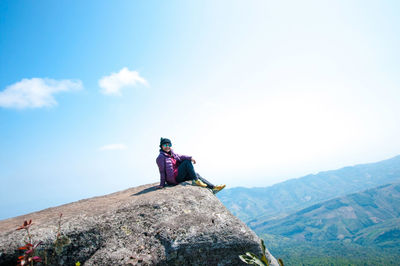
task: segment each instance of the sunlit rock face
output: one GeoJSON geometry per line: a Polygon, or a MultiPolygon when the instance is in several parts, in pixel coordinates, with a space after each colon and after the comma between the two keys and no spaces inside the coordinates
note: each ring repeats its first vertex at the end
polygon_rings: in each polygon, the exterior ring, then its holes
{"type": "Polygon", "coordinates": [[[104,196],[87,199],[25,215],[0,221],[0,265],[15,265],[19,255],[24,253],[17,248],[23,245],[26,232],[15,229],[26,220],[33,219],[33,224],[30,228],[34,241],[44,241],[37,249],[37,254],[49,265],[73,265],[77,262],[86,265],[238,265],[243,264],[237,256],[249,251],[261,256],[260,242],[256,234],[237,218],[231,214],[217,198],[207,189],[184,184],[159,190],[153,189],[156,184],[144,185],[104,196]],[[60,212],[62,214],[60,236],[56,242],[60,212]]]}

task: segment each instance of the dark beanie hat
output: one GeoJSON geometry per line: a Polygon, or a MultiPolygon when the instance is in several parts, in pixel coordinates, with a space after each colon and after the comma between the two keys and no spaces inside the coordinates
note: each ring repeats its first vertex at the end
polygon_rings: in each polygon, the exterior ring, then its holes
{"type": "Polygon", "coordinates": [[[161,149],[162,145],[168,143],[172,145],[171,141],[167,138],[163,138],[161,137],[160,143],[160,147],[161,149]]]}

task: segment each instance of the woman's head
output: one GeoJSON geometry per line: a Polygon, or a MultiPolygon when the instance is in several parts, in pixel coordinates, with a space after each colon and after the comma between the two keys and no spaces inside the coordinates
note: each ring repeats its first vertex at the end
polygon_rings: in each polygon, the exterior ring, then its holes
{"type": "Polygon", "coordinates": [[[171,149],[172,144],[170,140],[166,138],[162,138],[161,136],[160,144],[160,148],[164,151],[169,152],[171,149]]]}

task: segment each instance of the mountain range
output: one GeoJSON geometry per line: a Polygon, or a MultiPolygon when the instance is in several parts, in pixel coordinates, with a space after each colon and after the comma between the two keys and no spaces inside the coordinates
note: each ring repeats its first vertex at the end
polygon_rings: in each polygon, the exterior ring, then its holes
{"type": "Polygon", "coordinates": [[[221,191],[218,196],[231,212],[244,221],[263,239],[273,254],[282,258],[286,265],[399,265],[400,257],[400,155],[389,159],[378,162],[344,167],[340,169],[322,172],[287,181],[267,187],[259,188],[247,188],[239,187],[221,191]]]}
{"type": "Polygon", "coordinates": [[[346,242],[367,243],[379,244],[383,246],[386,244],[393,245],[393,241],[400,245],[400,239],[398,238],[400,231],[400,198],[400,183],[381,186],[361,192],[326,201],[322,203],[316,204],[283,218],[266,221],[255,226],[253,228],[257,233],[261,234],[265,233],[283,236],[298,240],[313,241],[330,241],[341,240],[346,242]]]}
{"type": "Polygon", "coordinates": [[[321,202],[379,186],[400,181],[400,155],[389,159],[378,162],[344,167],[340,169],[327,171],[308,175],[299,178],[293,179],[267,187],[246,188],[242,187],[238,187],[221,191],[217,196],[231,212],[245,222],[251,227],[255,226],[260,221],[284,217],[292,213],[321,202]]]}

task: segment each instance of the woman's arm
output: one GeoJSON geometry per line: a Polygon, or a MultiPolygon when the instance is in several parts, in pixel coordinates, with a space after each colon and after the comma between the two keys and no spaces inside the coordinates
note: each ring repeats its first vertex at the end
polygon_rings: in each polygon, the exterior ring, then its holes
{"type": "Polygon", "coordinates": [[[165,185],[166,178],[165,173],[165,160],[160,155],[158,158],[157,156],[156,162],[159,168],[160,176],[160,183],[159,187],[164,187],[165,185]]]}
{"type": "Polygon", "coordinates": [[[181,161],[186,160],[192,160],[192,156],[184,155],[177,154],[181,161]]]}

